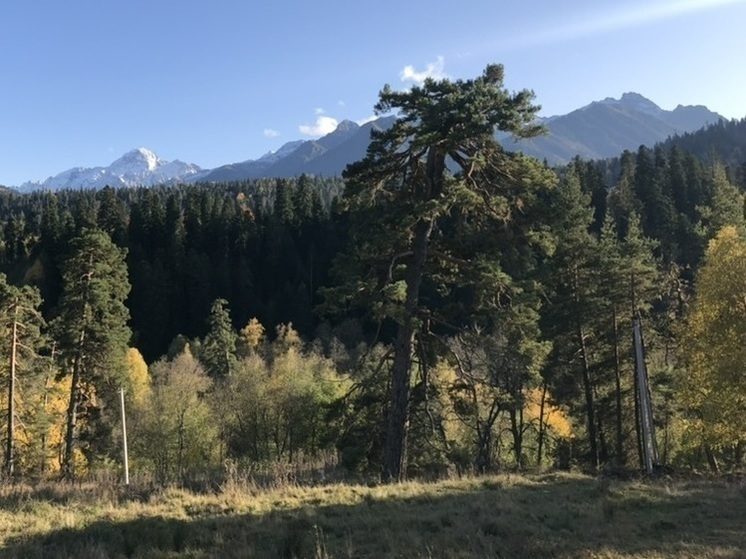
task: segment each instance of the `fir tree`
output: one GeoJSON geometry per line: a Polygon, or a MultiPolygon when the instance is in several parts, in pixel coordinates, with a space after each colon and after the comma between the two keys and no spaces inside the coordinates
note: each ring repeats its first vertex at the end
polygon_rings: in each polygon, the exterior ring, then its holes
{"type": "Polygon", "coordinates": [[[703,234],[706,239],[711,239],[724,227],[730,225],[742,230],[746,230],[746,219],[744,215],[744,208],[745,196],[728,179],[724,166],[720,162],[712,165],[711,178],[711,201],[708,206],[701,208],[703,234]]]}
{"type": "MultiPolygon", "coordinates": [[[[557,247],[551,262],[552,303],[550,310],[551,333],[556,337],[566,341],[570,354],[564,357],[564,361],[578,364],[580,375],[583,395],[586,430],[591,464],[595,469],[599,466],[601,458],[594,379],[592,373],[594,367],[590,347],[594,334],[594,321],[598,315],[599,301],[597,291],[597,280],[594,262],[596,255],[596,241],[590,231],[593,220],[593,209],[590,205],[590,196],[582,192],[577,174],[572,170],[563,177],[552,201],[555,218],[553,222],[557,247]]],[[[560,341],[556,350],[562,349],[560,341]]]]}
{"type": "Polygon", "coordinates": [[[223,299],[218,299],[213,302],[208,319],[208,331],[200,350],[200,357],[211,377],[221,378],[229,376],[235,367],[236,361],[236,349],[237,335],[232,326],[227,301],[223,299]]]}

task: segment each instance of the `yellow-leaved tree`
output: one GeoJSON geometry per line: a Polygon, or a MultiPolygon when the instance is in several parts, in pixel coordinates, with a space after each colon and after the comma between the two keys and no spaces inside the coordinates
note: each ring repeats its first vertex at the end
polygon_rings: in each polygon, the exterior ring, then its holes
{"type": "Polygon", "coordinates": [[[148,399],[151,389],[151,383],[147,364],[139,351],[135,348],[129,348],[125,356],[127,376],[126,377],[126,388],[129,394],[128,397],[136,407],[142,407],[148,399]]]}
{"type": "Polygon", "coordinates": [[[696,296],[681,334],[684,369],[680,385],[680,398],[684,407],[686,443],[703,450],[711,468],[718,471],[718,457],[731,461],[735,467],[741,462],[746,441],[746,239],[735,226],[726,226],[710,241],[703,264],[696,277],[696,296]]]}

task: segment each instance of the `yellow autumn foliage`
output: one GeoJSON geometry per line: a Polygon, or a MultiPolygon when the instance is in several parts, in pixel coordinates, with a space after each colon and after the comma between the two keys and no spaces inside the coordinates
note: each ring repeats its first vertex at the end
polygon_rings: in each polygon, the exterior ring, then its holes
{"type": "Polygon", "coordinates": [[[746,241],[736,227],[728,226],[723,228],[709,244],[703,265],[698,272],[695,285],[696,297],[680,335],[685,372],[680,379],[680,397],[685,410],[685,430],[691,444],[705,444],[718,449],[731,447],[746,439],[746,327],[746,241]]]}
{"type": "MultiPolygon", "coordinates": [[[[455,411],[452,404],[448,399],[447,390],[442,392],[439,403],[446,438],[453,444],[459,441],[467,440],[470,435],[463,421],[455,411]]],[[[567,414],[560,408],[551,404],[551,395],[547,392],[543,412],[543,421],[547,428],[556,438],[570,438],[573,434],[571,421],[567,414]]],[[[431,371],[431,381],[438,386],[447,387],[463,387],[455,370],[447,361],[441,359],[431,371]]],[[[523,413],[525,422],[538,424],[541,411],[542,389],[538,388],[526,389],[523,413]]],[[[470,396],[476,399],[476,408],[470,411],[479,414],[482,421],[495,397],[494,393],[488,386],[476,383],[468,388],[474,391],[470,396]]]]}
{"type": "Polygon", "coordinates": [[[135,348],[129,348],[126,354],[127,388],[128,396],[131,401],[136,407],[140,407],[148,399],[151,389],[150,377],[147,364],[139,351],[135,348]]]}
{"type": "MultiPolygon", "coordinates": [[[[547,394],[543,412],[543,420],[548,429],[552,431],[554,435],[563,438],[568,438],[572,436],[572,425],[567,415],[562,409],[551,404],[549,394],[547,394]]],[[[527,390],[524,411],[524,416],[527,421],[535,421],[538,423],[541,412],[542,389],[538,388],[527,390]]]]}
{"type": "Polygon", "coordinates": [[[25,472],[54,474],[60,470],[60,458],[64,443],[65,421],[70,389],[70,377],[57,381],[50,375],[42,382],[17,395],[17,409],[20,418],[19,427],[16,433],[17,458],[20,469],[25,472]]]}
{"type": "Polygon", "coordinates": [[[265,328],[259,321],[257,318],[253,317],[249,321],[245,327],[239,331],[241,340],[246,346],[252,350],[256,350],[263,341],[265,336],[265,328]]]}

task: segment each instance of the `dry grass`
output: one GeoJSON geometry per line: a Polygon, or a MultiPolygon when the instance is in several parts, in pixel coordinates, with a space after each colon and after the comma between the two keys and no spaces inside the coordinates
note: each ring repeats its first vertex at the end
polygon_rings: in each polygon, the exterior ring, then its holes
{"type": "Polygon", "coordinates": [[[578,475],[563,474],[527,477],[503,476],[373,487],[340,484],[315,487],[288,486],[264,490],[249,484],[229,484],[216,493],[198,494],[176,489],[124,492],[100,486],[41,485],[34,488],[21,486],[5,487],[0,492],[0,556],[23,558],[189,557],[354,558],[400,557],[404,558],[521,557],[551,558],[588,557],[612,559],[635,557],[733,559],[746,557],[746,491],[742,481],[661,481],[654,483],[605,481],[578,475]]]}

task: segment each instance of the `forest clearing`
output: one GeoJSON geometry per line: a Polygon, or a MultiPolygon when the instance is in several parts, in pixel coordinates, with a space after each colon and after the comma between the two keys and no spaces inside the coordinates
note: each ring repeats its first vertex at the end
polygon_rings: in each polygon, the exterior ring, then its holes
{"type": "Polygon", "coordinates": [[[0,556],[11,558],[164,558],[169,557],[366,558],[385,557],[432,558],[495,557],[556,558],[586,557],[616,559],[631,557],[663,559],[741,559],[746,548],[746,486],[743,479],[706,479],[639,481],[600,479],[571,473],[535,475],[504,475],[374,486],[338,484],[306,487],[290,484],[264,489],[244,483],[228,483],[216,492],[196,493],[174,488],[151,491],[121,491],[110,486],[86,484],[73,487],[61,484],[4,487],[0,499],[0,556]]]}

